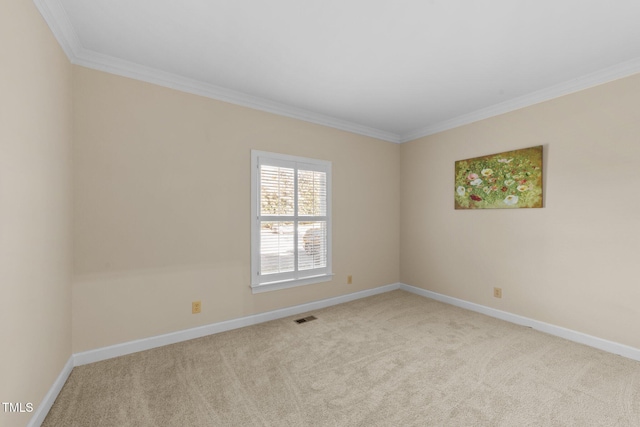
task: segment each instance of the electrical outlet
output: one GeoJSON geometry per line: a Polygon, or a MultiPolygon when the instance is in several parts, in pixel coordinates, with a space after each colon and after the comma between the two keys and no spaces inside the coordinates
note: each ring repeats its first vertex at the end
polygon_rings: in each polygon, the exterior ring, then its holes
{"type": "Polygon", "coordinates": [[[352,276],[350,275],[348,275],[347,280],[347,284],[351,284],[353,283],[352,278],[352,276]]]}
{"type": "Polygon", "coordinates": [[[201,301],[196,301],[192,302],[192,314],[196,314],[201,313],[201,301]]]}
{"type": "Polygon", "coordinates": [[[497,287],[494,287],[493,290],[493,296],[496,298],[502,298],[502,289],[497,287]]]}

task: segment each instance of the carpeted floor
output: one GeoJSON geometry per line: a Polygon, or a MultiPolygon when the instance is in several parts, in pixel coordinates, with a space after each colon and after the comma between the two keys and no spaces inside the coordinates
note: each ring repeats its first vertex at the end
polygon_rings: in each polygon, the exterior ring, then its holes
{"type": "Polygon", "coordinates": [[[318,319],[301,325],[292,321],[300,315],[75,368],[42,426],[444,426],[640,426],[640,363],[611,354],[402,291],[395,291],[312,312],[318,319]]]}

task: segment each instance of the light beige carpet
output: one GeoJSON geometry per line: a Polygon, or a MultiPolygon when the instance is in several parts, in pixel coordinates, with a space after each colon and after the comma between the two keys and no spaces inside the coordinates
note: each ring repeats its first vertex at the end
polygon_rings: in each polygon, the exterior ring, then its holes
{"type": "Polygon", "coordinates": [[[44,422],[44,426],[420,426],[640,426],[640,363],[399,290],[309,313],[318,319],[301,325],[294,322],[296,316],[75,368],[44,422]]]}

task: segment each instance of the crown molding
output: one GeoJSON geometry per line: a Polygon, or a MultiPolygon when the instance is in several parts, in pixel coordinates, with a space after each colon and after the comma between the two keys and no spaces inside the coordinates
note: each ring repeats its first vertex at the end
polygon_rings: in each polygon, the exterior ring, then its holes
{"type": "Polygon", "coordinates": [[[32,0],[37,8],[54,35],[54,36],[70,61],[73,63],[75,58],[82,47],[79,39],[64,8],[59,0],[32,0]]]}
{"type": "Polygon", "coordinates": [[[490,106],[404,134],[398,134],[366,126],[258,97],[148,67],[132,62],[91,51],[83,47],[62,5],[59,0],[33,0],[35,4],[70,61],[74,64],[182,91],[242,106],[362,135],[394,143],[404,143],[526,107],[635,74],[640,72],[640,57],[550,87],[490,106]]]}
{"type": "Polygon", "coordinates": [[[95,52],[84,48],[72,25],[64,8],[59,0],[33,0],[35,4],[71,63],[82,66],[194,94],[242,106],[325,126],[395,143],[399,143],[399,135],[389,132],[306,110],[199,81],[159,70],[128,61],[95,52]]]}
{"type": "Polygon", "coordinates": [[[404,143],[461,126],[513,111],[583,90],[629,76],[640,72],[640,57],[586,75],[494,105],[474,111],[470,113],[446,120],[400,136],[399,142],[404,143]]]}
{"type": "Polygon", "coordinates": [[[399,142],[399,135],[384,131],[295,107],[203,82],[152,68],[85,49],[80,49],[72,61],[75,64],[89,68],[139,80],[169,88],[226,102],[233,104],[305,121],[387,141],[397,143],[399,142]]]}

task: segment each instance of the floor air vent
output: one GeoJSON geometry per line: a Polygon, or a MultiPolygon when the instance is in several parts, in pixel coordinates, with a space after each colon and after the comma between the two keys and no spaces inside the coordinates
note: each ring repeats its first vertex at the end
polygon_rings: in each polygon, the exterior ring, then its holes
{"type": "Polygon", "coordinates": [[[308,317],[297,319],[294,321],[299,324],[305,323],[314,320],[318,319],[314,316],[308,316],[308,317]]]}

